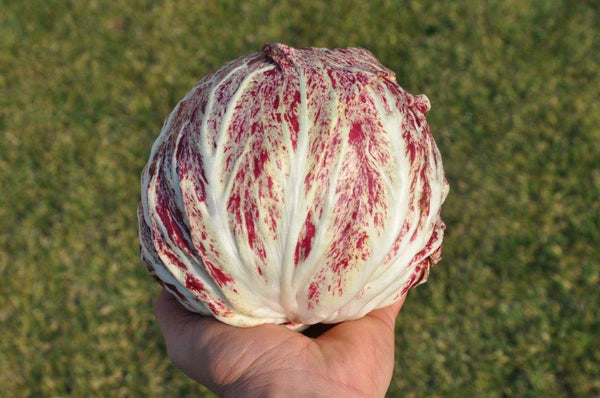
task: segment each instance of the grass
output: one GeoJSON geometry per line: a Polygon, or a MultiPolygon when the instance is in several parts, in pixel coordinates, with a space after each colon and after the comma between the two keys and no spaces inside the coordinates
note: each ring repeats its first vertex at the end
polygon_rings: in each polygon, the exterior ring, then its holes
{"type": "Polygon", "coordinates": [[[259,49],[265,41],[325,47],[363,46],[371,50],[384,64],[397,72],[399,83],[414,93],[427,93],[433,104],[428,120],[443,155],[451,192],[443,211],[448,227],[443,261],[431,272],[430,281],[412,292],[398,320],[396,369],[388,396],[585,397],[600,395],[600,292],[600,34],[600,9],[594,1],[525,0],[461,2],[447,1],[280,1],[275,6],[264,0],[242,5],[235,1],[1,1],[0,28],[0,384],[6,397],[72,396],[211,396],[171,366],[152,314],[152,302],[159,289],[139,262],[135,210],[139,196],[139,175],[164,118],[196,80],[231,59],[259,49]]]}

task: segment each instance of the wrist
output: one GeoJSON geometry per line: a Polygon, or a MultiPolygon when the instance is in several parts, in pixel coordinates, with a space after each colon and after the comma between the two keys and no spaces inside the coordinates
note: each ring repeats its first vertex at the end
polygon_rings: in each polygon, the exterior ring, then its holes
{"type": "Polygon", "coordinates": [[[334,381],[308,375],[302,375],[298,372],[293,370],[287,375],[279,374],[262,382],[255,379],[248,383],[242,382],[231,385],[222,393],[223,398],[236,397],[265,397],[269,398],[288,397],[313,397],[317,398],[322,397],[343,397],[354,398],[373,397],[373,395],[334,381]]]}

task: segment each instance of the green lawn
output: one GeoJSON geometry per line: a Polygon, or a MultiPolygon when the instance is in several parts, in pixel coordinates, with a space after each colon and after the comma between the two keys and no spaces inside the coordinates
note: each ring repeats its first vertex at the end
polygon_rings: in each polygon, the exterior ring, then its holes
{"type": "Polygon", "coordinates": [[[397,73],[399,83],[414,93],[427,93],[433,105],[428,119],[443,156],[451,191],[442,214],[448,226],[443,259],[431,272],[430,281],[411,292],[397,323],[397,360],[389,397],[591,397],[600,395],[600,22],[600,7],[597,1],[512,0],[502,1],[281,1],[276,6],[265,0],[242,6],[236,1],[0,1],[0,395],[10,397],[134,397],[197,396],[205,392],[170,365],[151,308],[159,289],[139,261],[135,210],[139,197],[139,175],[163,121],[175,104],[199,78],[233,58],[258,50],[266,40],[320,47],[364,46],[397,73]]]}

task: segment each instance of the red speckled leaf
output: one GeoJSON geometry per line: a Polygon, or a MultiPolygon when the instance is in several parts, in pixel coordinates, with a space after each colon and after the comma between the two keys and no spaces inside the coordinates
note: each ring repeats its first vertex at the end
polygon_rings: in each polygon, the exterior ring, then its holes
{"type": "Polygon", "coordinates": [[[411,287],[426,280],[431,266],[440,259],[444,225],[439,214],[448,190],[440,155],[424,118],[431,105],[426,96],[414,96],[397,85],[394,73],[380,64],[367,50],[356,48],[343,49],[293,48],[280,44],[266,44],[261,52],[241,57],[201,80],[170,114],[156,142],[142,176],[142,203],[139,210],[141,257],[152,274],[190,310],[212,315],[232,325],[249,326],[270,322],[297,328],[320,322],[337,322],[358,317],[403,297],[411,287]]]}

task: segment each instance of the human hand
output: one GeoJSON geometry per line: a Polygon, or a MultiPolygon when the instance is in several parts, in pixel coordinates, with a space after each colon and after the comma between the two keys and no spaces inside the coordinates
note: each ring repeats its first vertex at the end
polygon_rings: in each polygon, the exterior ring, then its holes
{"type": "Polygon", "coordinates": [[[269,324],[248,328],[239,328],[225,324],[211,317],[202,316],[188,311],[171,295],[163,290],[155,304],[155,312],[159,326],[165,339],[168,355],[177,367],[188,376],[221,396],[228,397],[280,396],[291,397],[305,396],[316,397],[383,397],[388,389],[394,367],[394,328],[396,316],[403,304],[403,300],[391,306],[373,311],[360,319],[341,323],[331,327],[316,337],[308,337],[313,329],[309,329],[303,334],[278,325],[269,324]]]}

